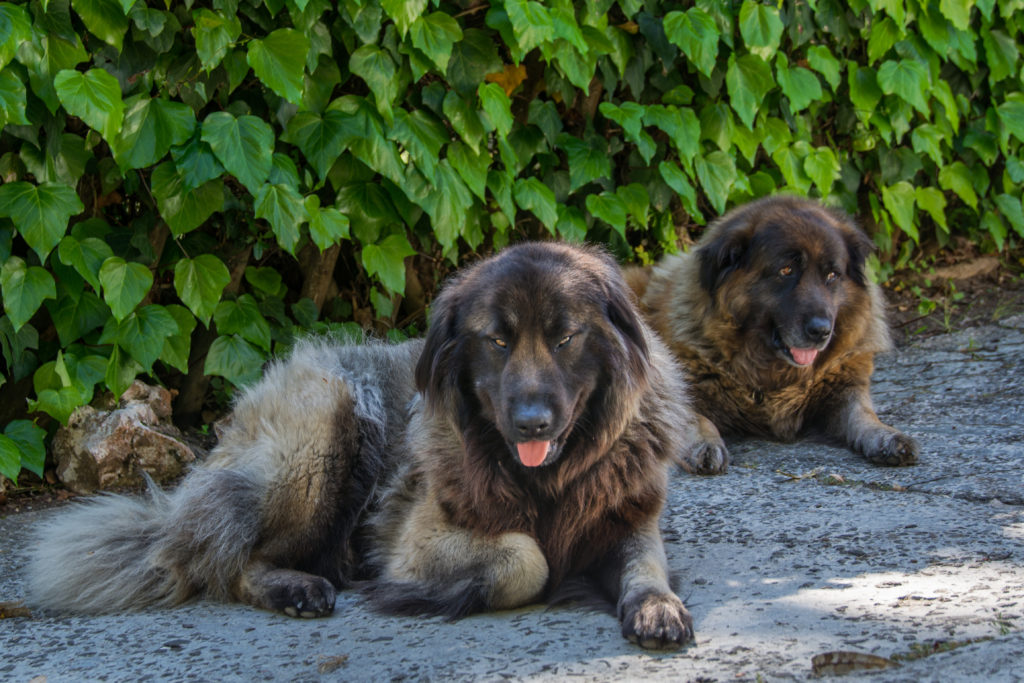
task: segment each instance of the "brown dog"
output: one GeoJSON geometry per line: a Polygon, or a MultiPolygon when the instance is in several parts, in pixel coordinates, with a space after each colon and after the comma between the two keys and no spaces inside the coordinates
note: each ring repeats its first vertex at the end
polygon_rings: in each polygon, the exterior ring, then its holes
{"type": "MultiPolygon", "coordinates": [[[[652,270],[630,269],[625,276],[640,299],[647,318],[685,366],[698,411],[723,432],[753,434],[791,441],[808,427],[818,427],[878,465],[910,465],[917,462],[918,446],[912,438],[881,422],[873,410],[868,387],[875,354],[891,347],[881,290],[866,278],[863,266],[873,244],[848,216],[806,199],[780,196],[762,199],[734,209],[710,227],[694,252],[667,257],[652,270]]],[[[703,451],[711,456],[694,465],[699,471],[713,473],[726,469],[726,453],[713,448],[703,451]]],[[[704,424],[707,442],[714,444],[717,436],[711,424],[704,424]]]]}

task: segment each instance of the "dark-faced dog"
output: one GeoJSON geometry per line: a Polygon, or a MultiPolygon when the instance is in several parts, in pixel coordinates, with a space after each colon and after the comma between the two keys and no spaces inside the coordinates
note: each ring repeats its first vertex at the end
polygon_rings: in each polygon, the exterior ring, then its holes
{"type": "Polygon", "coordinates": [[[390,613],[460,616],[483,610],[514,607],[551,598],[571,579],[582,576],[616,602],[624,635],[647,648],[674,648],[692,639],[692,618],[669,586],[658,520],[665,498],[669,465],[689,444],[685,426],[693,421],[676,361],[641,320],[615,263],[599,249],[526,243],[468,268],[447,284],[434,303],[426,341],[355,346],[309,341],[268,369],[259,383],[242,393],[222,439],[206,463],[192,471],[175,491],[142,499],[110,495],[64,512],[43,528],[30,575],[32,603],[61,610],[112,611],[175,604],[195,595],[243,602],[296,616],[317,617],[332,612],[336,590],[360,578],[374,607],[390,613]]]}
{"type": "MultiPolygon", "coordinates": [[[[779,196],[754,201],[729,212],[710,227],[693,252],[667,257],[651,271],[631,270],[626,277],[640,298],[647,319],[684,365],[699,413],[710,421],[704,425],[706,438],[713,442],[717,430],[792,440],[809,427],[819,427],[878,465],[909,465],[917,462],[918,446],[912,438],[881,422],[873,411],[869,390],[874,354],[891,348],[882,291],[865,276],[865,260],[873,248],[870,240],[847,216],[811,200],[779,196]]],[[[698,463],[701,472],[723,471],[725,458],[698,463]]]]}

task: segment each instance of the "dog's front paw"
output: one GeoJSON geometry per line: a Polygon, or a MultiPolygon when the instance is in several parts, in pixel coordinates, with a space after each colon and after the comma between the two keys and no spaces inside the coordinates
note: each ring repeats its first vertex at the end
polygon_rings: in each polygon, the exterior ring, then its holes
{"type": "Polygon", "coordinates": [[[915,439],[896,430],[879,433],[876,438],[870,440],[864,450],[864,454],[867,460],[875,464],[887,466],[908,466],[917,464],[920,449],[915,439]]]}
{"type": "Polygon", "coordinates": [[[322,577],[291,570],[278,570],[269,572],[264,578],[264,602],[268,608],[282,612],[292,617],[313,618],[328,616],[333,612],[336,598],[336,591],[333,585],[322,577]]]}
{"type": "Polygon", "coordinates": [[[707,475],[721,474],[727,471],[730,459],[728,450],[718,430],[710,420],[700,415],[696,415],[688,446],[679,456],[679,465],[689,473],[707,475]]]}
{"type": "Polygon", "coordinates": [[[624,637],[646,649],[670,650],[679,648],[694,638],[692,618],[680,599],[672,593],[649,592],[629,600],[622,606],[621,613],[622,632],[624,637]]]}

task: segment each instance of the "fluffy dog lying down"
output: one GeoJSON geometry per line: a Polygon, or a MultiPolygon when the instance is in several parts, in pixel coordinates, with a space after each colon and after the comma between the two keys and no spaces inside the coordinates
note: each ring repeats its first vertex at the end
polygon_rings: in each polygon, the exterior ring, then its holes
{"type": "Polygon", "coordinates": [[[240,602],[301,617],[324,616],[333,610],[336,590],[356,578],[370,578],[368,594],[377,608],[394,613],[442,614],[454,618],[482,610],[513,607],[547,599],[570,577],[589,576],[616,601],[623,634],[647,648],[674,648],[692,639],[691,617],[669,586],[658,520],[666,493],[668,467],[689,442],[684,430],[692,421],[675,361],[639,318],[616,264],[599,250],[551,244],[523,244],[469,268],[448,283],[433,305],[432,323],[425,341],[355,346],[306,341],[239,397],[230,425],[209,459],[169,494],[154,490],[147,499],[108,495],[64,511],[42,530],[30,573],[30,602],[43,607],[85,612],[107,612],[177,604],[195,595],[240,602]]]}
{"type": "MultiPolygon", "coordinates": [[[[779,196],[759,200],[730,211],[709,228],[694,252],[667,257],[652,270],[631,269],[625,276],[640,298],[646,318],[683,363],[703,425],[704,441],[714,443],[718,430],[792,440],[808,427],[819,428],[879,465],[908,465],[916,463],[919,449],[914,439],[879,421],[872,407],[869,386],[874,354],[891,348],[883,297],[879,287],[865,278],[864,265],[873,244],[848,216],[806,199],[779,196]]],[[[724,471],[728,454],[707,448],[709,457],[698,465],[702,472],[724,471]]]]}

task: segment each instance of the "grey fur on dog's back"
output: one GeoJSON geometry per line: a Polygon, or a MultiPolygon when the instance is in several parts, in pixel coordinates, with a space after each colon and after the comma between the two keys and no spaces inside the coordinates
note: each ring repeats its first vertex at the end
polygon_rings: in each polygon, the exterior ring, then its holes
{"type": "MultiPolygon", "coordinates": [[[[287,360],[271,363],[260,382],[241,393],[219,445],[204,464],[196,468],[169,494],[152,487],[148,497],[107,495],[76,504],[39,528],[29,572],[29,603],[38,607],[83,612],[111,612],[177,604],[201,592],[216,599],[230,599],[253,551],[307,562],[312,570],[324,565],[352,573],[355,563],[350,545],[363,509],[372,502],[375,485],[401,445],[389,442],[389,434],[401,434],[403,430],[387,427],[402,424],[414,392],[411,373],[423,343],[346,345],[322,341],[301,342],[287,360]],[[313,528],[330,537],[335,553],[328,559],[319,558],[318,538],[289,536],[289,527],[303,514],[317,517],[313,528]],[[292,495],[298,486],[307,496],[292,495]]],[[[352,576],[329,576],[339,582],[352,576]]]]}

